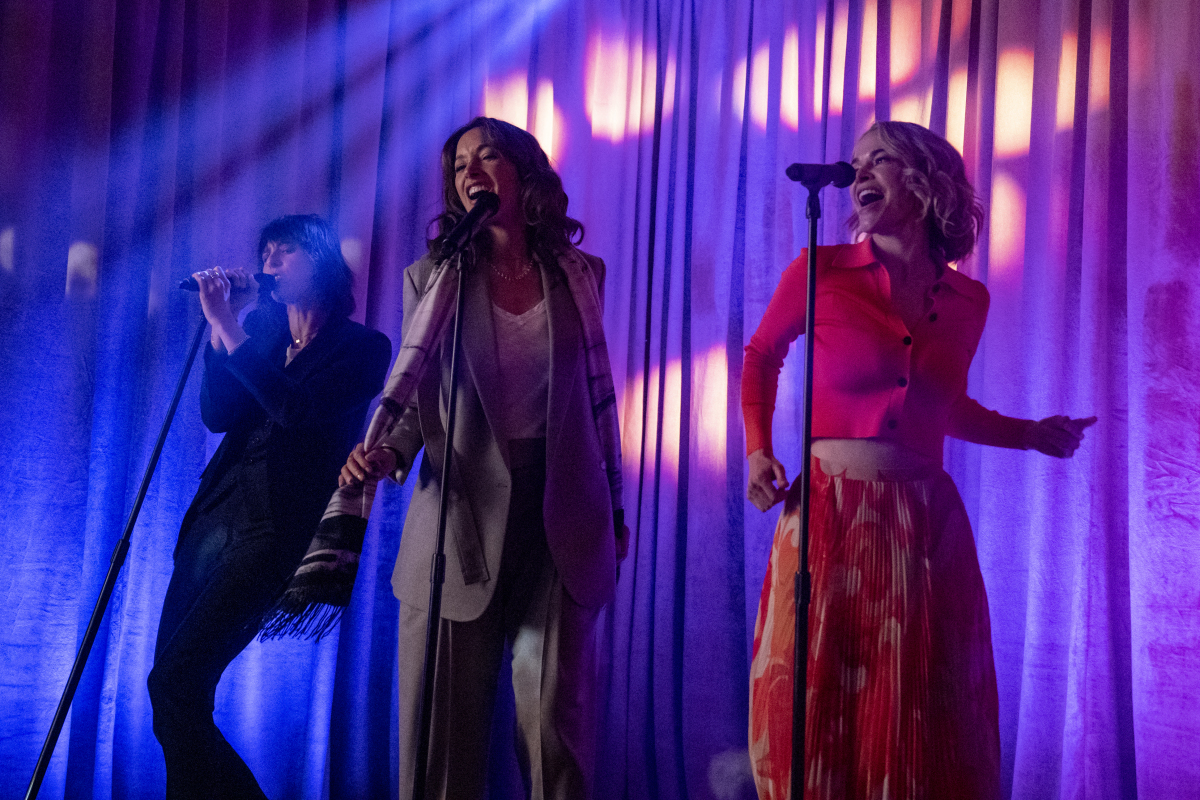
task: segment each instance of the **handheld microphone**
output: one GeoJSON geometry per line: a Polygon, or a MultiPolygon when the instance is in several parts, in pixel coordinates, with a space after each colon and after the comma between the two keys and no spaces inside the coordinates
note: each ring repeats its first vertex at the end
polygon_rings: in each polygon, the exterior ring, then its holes
{"type": "Polygon", "coordinates": [[[835,187],[842,188],[846,187],[853,183],[857,173],[851,165],[843,161],[832,164],[805,164],[795,163],[787,167],[786,174],[789,179],[801,183],[810,189],[819,188],[832,183],[835,187]]]}
{"type": "Polygon", "coordinates": [[[496,213],[499,208],[500,202],[499,196],[491,192],[482,192],[476,196],[474,207],[451,230],[445,237],[441,246],[441,258],[446,258],[460,251],[475,234],[485,221],[496,213]]]}
{"type": "MultiPolygon", "coordinates": [[[[274,290],[276,283],[276,279],[274,275],[260,272],[252,274],[258,285],[258,289],[270,292],[274,290]]],[[[178,288],[183,290],[195,292],[199,292],[199,285],[194,277],[189,277],[179,283],[178,288]]],[[[243,289],[233,289],[234,292],[254,291],[254,287],[247,287],[243,289]]]]}

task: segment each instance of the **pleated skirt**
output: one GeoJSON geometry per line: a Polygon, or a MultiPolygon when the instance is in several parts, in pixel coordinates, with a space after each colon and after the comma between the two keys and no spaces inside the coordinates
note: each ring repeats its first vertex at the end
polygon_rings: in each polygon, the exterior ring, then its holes
{"type": "MultiPolygon", "coordinates": [[[[999,793],[998,705],[987,602],[969,522],[955,486],[942,469],[857,470],[814,459],[810,517],[810,567],[814,580],[809,622],[805,797],[821,800],[993,800],[999,793]]],[[[799,491],[790,494],[779,520],[758,611],[751,669],[750,753],[759,798],[777,800],[790,797],[793,664],[794,660],[794,576],[799,563],[799,491]]]]}

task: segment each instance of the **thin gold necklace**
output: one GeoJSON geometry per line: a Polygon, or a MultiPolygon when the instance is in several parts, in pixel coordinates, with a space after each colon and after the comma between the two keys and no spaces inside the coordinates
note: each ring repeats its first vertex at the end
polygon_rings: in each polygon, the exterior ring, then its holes
{"type": "Polygon", "coordinates": [[[292,345],[296,350],[301,349],[313,340],[317,334],[317,330],[302,337],[297,337],[293,335],[291,337],[293,343],[292,345]]]}

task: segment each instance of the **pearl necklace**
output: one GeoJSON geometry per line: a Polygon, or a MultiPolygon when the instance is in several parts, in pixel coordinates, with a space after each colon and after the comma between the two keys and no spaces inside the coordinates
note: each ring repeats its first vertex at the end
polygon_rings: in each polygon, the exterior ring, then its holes
{"type": "Polygon", "coordinates": [[[510,282],[515,282],[522,279],[531,272],[533,265],[531,261],[527,258],[523,260],[523,266],[518,270],[512,273],[506,273],[498,269],[495,264],[491,265],[492,272],[503,281],[510,282]]]}

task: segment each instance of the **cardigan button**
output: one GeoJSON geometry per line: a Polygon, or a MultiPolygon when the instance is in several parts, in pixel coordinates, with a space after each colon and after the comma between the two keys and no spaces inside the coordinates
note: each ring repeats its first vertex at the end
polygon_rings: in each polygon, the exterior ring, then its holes
{"type": "Polygon", "coordinates": [[[907,386],[908,382],[906,378],[900,377],[897,382],[897,385],[902,388],[907,386]]]}
{"type": "Polygon", "coordinates": [[[930,314],[929,319],[930,322],[934,322],[938,319],[938,314],[935,312],[930,314]]]}
{"type": "Polygon", "coordinates": [[[903,345],[910,346],[912,343],[912,337],[910,336],[905,336],[902,341],[903,345]]]}

